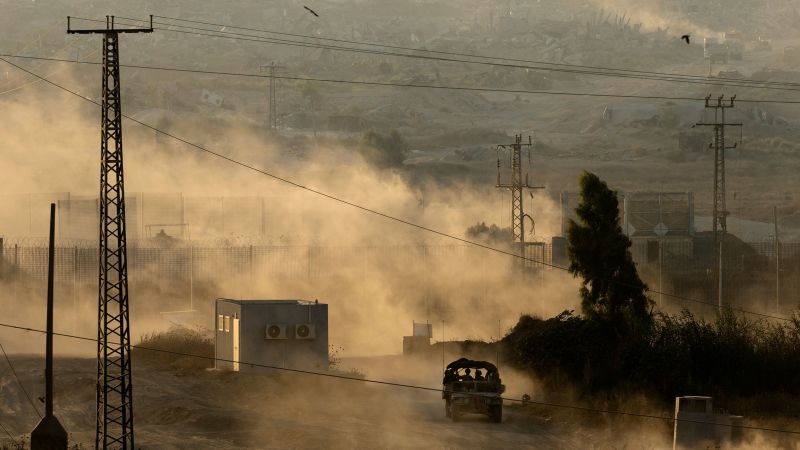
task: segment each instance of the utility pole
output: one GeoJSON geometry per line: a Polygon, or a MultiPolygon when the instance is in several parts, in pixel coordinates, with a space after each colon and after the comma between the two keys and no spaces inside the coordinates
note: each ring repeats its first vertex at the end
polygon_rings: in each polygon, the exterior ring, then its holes
{"type": "Polygon", "coordinates": [[[135,450],[132,405],[132,377],[131,368],[126,235],[122,132],[121,89],[119,53],[119,35],[123,33],[149,33],[153,31],[151,15],[149,28],[115,28],[114,16],[106,16],[106,27],[102,29],[71,29],[69,16],[67,34],[103,34],[103,43],[101,123],[101,163],[99,204],[100,218],[98,340],[96,434],[95,449],[111,449],[135,450]]]}
{"type": "Polygon", "coordinates": [[[47,329],[46,338],[45,399],[45,415],[31,434],[31,450],[68,450],[68,434],[55,416],[53,410],[53,321],[54,299],[54,250],[56,205],[51,202],[50,217],[48,261],[48,276],[46,322],[47,329]]]}
{"type": "MultiPolygon", "coordinates": [[[[523,189],[544,189],[544,186],[530,186],[528,179],[528,173],[525,174],[524,181],[522,174],[522,147],[527,146],[529,151],[528,155],[529,165],[530,167],[530,150],[532,146],[532,141],[529,135],[527,144],[522,142],[522,135],[516,135],[514,144],[502,144],[497,146],[497,181],[496,188],[509,189],[512,195],[511,212],[512,243],[518,250],[520,256],[525,256],[525,218],[529,219],[533,225],[533,218],[524,212],[523,199],[523,189]],[[510,182],[502,183],[500,173],[500,152],[503,150],[510,150],[511,154],[511,162],[510,166],[511,174],[511,178],[510,182]]],[[[520,267],[525,267],[524,262],[520,267]]]]}
{"type": "Polygon", "coordinates": [[[777,206],[773,206],[774,224],[774,246],[776,265],[776,312],[780,314],[780,245],[778,229],[777,206]]]}
{"type": "Polygon", "coordinates": [[[725,150],[736,148],[737,144],[730,146],[725,146],[725,127],[736,126],[741,127],[742,123],[725,123],[725,110],[734,107],[735,95],[729,99],[729,103],[723,103],[724,95],[719,96],[716,102],[712,104],[710,94],[705,100],[705,108],[714,109],[715,118],[714,123],[698,123],[694,126],[712,126],[714,130],[714,142],[709,146],[714,148],[715,159],[714,168],[713,217],[713,246],[716,258],[715,265],[715,284],[719,310],[721,311],[723,306],[724,259],[723,246],[727,231],[726,219],[728,214],[725,202],[726,195],[725,186],[725,150]]]}
{"type": "Polygon", "coordinates": [[[269,129],[273,130],[277,129],[277,88],[275,76],[276,76],[276,71],[284,68],[285,67],[276,65],[274,61],[268,64],[262,65],[260,68],[262,72],[269,72],[269,76],[268,107],[268,123],[269,129]]]}

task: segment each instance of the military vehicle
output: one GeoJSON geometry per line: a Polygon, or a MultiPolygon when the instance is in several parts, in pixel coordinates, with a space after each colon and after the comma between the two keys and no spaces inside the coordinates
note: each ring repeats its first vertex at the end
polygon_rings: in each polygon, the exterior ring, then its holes
{"type": "Polygon", "coordinates": [[[501,396],[506,387],[502,384],[497,366],[485,361],[477,361],[461,358],[449,364],[444,371],[442,398],[446,400],[445,409],[446,416],[454,421],[458,421],[466,414],[484,414],[489,416],[492,421],[498,423],[502,421],[502,407],[503,401],[501,396]]]}

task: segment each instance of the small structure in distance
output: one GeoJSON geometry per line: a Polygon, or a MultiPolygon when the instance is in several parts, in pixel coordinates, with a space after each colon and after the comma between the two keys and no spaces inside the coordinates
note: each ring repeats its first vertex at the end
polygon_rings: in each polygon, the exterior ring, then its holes
{"type": "Polygon", "coordinates": [[[413,328],[411,336],[403,336],[403,355],[406,356],[423,352],[430,347],[430,343],[432,336],[432,325],[427,323],[420,323],[412,322],[413,328]]]}
{"type": "Polygon", "coordinates": [[[327,370],[329,365],[328,352],[328,305],[314,301],[292,300],[251,300],[217,299],[215,311],[216,323],[215,330],[215,368],[236,371],[267,370],[271,367],[319,371],[327,370]]]}

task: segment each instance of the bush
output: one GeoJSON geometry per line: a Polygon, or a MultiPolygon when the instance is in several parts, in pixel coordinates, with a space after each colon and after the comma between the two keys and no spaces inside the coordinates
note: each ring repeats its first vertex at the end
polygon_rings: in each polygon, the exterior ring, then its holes
{"type": "Polygon", "coordinates": [[[635,390],[654,394],[667,402],[680,395],[710,395],[720,399],[761,395],[800,395],[800,380],[796,375],[800,370],[800,320],[797,316],[788,323],[772,323],[761,320],[751,320],[728,311],[722,313],[712,322],[695,318],[687,310],[675,316],[656,314],[649,332],[636,336],[618,336],[610,322],[576,316],[570,311],[546,320],[524,315],[503,341],[507,362],[532,372],[551,388],[557,388],[568,382],[584,393],[609,393],[635,390]]]}
{"type": "Polygon", "coordinates": [[[408,144],[398,131],[392,130],[389,135],[385,135],[372,131],[365,134],[363,138],[363,145],[359,146],[359,151],[366,161],[380,168],[394,168],[402,166],[409,150],[408,144]]]}
{"type": "Polygon", "coordinates": [[[174,369],[187,369],[192,370],[213,367],[215,354],[213,340],[199,331],[181,327],[176,327],[164,332],[158,332],[145,335],[132,350],[133,357],[139,361],[161,365],[174,369]]]}

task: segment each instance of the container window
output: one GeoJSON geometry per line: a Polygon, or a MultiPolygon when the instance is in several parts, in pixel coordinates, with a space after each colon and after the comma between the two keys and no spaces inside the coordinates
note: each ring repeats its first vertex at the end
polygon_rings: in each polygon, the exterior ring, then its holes
{"type": "Polygon", "coordinates": [[[218,331],[224,331],[224,316],[220,314],[219,316],[218,314],[218,331]]]}
{"type": "Polygon", "coordinates": [[[230,326],[231,320],[230,316],[225,316],[224,319],[224,330],[225,332],[229,332],[230,330],[230,326]]]}

